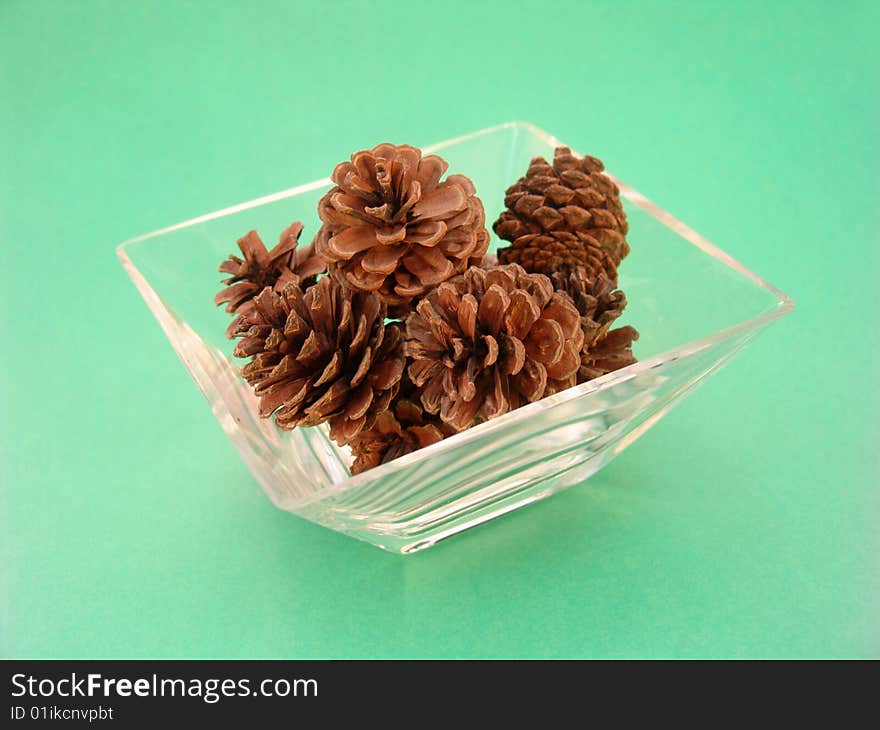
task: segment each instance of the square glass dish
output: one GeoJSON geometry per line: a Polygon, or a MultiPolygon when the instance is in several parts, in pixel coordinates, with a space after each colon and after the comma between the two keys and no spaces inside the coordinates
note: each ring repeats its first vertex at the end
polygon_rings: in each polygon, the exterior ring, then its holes
{"type": "MultiPolygon", "coordinates": [[[[277,507],[393,552],[413,553],[452,535],[584,481],[656,423],[672,406],[730,359],[764,327],[793,309],[790,298],[625,184],[619,183],[629,223],[630,254],[620,267],[620,285],[630,302],[619,324],[633,324],[641,334],[633,349],[640,362],[524,407],[356,476],[349,475],[350,453],[331,442],[324,426],[283,431],[258,415],[256,398],[238,372],[242,363],[231,356],[233,344],[223,336],[230,316],[211,301],[220,287],[217,265],[234,250],[237,238],[255,228],[268,243],[295,219],[305,223],[304,241],[309,241],[319,227],[315,205],[332,182],[324,178],[123,242],[117,249],[122,263],[248,467],[277,507]]],[[[466,174],[474,181],[490,226],[502,209],[505,189],[524,173],[534,155],[551,159],[559,140],[528,123],[511,122],[423,148],[448,160],[450,172],[466,174]]],[[[493,235],[491,251],[500,243],[493,235]]]]}

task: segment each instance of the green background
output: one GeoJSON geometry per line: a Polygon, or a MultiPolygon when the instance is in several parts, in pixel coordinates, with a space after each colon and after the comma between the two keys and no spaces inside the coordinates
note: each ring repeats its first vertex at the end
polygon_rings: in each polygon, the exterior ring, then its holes
{"type": "Polygon", "coordinates": [[[3,309],[0,534],[0,654],[15,657],[759,657],[880,656],[880,562],[878,558],[878,264],[878,5],[874,3],[740,2],[405,2],[28,2],[0,1],[0,232],[3,309]],[[275,509],[244,467],[114,256],[114,246],[125,238],[327,174],[349,152],[385,140],[425,144],[511,119],[526,119],[604,160],[614,172],[794,297],[798,307],[602,472],[584,485],[409,558],[384,553],[275,509]]]}

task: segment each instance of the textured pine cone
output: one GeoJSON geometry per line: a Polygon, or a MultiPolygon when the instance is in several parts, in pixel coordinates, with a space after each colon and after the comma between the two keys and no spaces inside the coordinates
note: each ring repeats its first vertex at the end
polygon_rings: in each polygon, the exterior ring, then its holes
{"type": "Polygon", "coordinates": [[[232,255],[220,264],[219,271],[231,275],[222,282],[227,286],[214,297],[215,305],[226,303],[226,311],[234,313],[250,306],[250,302],[267,286],[281,292],[289,283],[299,283],[304,289],[315,282],[317,275],[326,270],[326,264],[315,254],[313,244],[298,249],[298,240],[303,229],[303,224],[297,221],[282,232],[278,244],[269,252],[257,232],[252,230],[237,242],[244,258],[232,255]]]}
{"type": "Polygon", "coordinates": [[[236,357],[250,357],[251,361],[242,368],[242,374],[260,398],[260,416],[267,417],[275,414],[275,423],[283,430],[329,422],[331,437],[341,445],[372,424],[377,414],[388,408],[399,387],[405,363],[402,351],[402,327],[398,324],[385,324],[386,305],[372,293],[350,293],[330,277],[324,277],[304,292],[297,284],[290,284],[280,294],[267,287],[255,298],[253,307],[235,320],[229,330],[230,336],[240,338],[234,350],[236,357]]]}
{"type": "Polygon", "coordinates": [[[616,289],[614,282],[602,273],[592,280],[582,266],[574,269],[558,271],[551,278],[557,291],[563,291],[571,297],[580,315],[584,338],[578,382],[583,382],[636,362],[631,350],[632,342],[638,338],[638,332],[630,326],[609,331],[612,324],[622,313],[627,303],[624,292],[616,289]]]}
{"type": "Polygon", "coordinates": [[[594,278],[590,278],[582,266],[572,269],[564,269],[554,273],[551,278],[557,291],[563,291],[571,297],[580,315],[585,338],[583,347],[587,348],[607,333],[611,325],[622,313],[626,306],[627,302],[624,292],[617,289],[615,283],[603,273],[594,278]]]}
{"type": "Polygon", "coordinates": [[[462,175],[450,175],[444,182],[439,181],[449,165],[436,155],[423,157],[419,149],[406,145],[397,146],[387,143],[353,154],[350,161],[338,164],[331,176],[335,186],[319,200],[318,211],[323,224],[316,239],[316,250],[328,263],[331,274],[354,290],[375,292],[389,305],[404,304],[480,260],[486,251],[489,239],[483,207],[470,180],[462,175]]]}
{"type": "Polygon", "coordinates": [[[554,291],[550,280],[544,275],[526,273],[519,265],[506,265],[487,271],[476,267],[438,286],[419,302],[416,310],[406,320],[405,354],[413,360],[407,371],[413,383],[421,389],[421,402],[428,413],[435,414],[457,431],[503,414],[515,408],[576,384],[583,338],[579,314],[567,294],[554,291]]]}
{"type": "Polygon", "coordinates": [[[578,382],[585,382],[638,362],[632,352],[632,343],[640,337],[638,333],[632,326],[625,326],[611,330],[594,342],[589,349],[585,348],[581,358],[581,365],[578,372],[578,382]]]}
{"type": "Polygon", "coordinates": [[[592,278],[603,272],[616,282],[618,265],[630,250],[625,238],[628,226],[617,186],[603,171],[605,165],[599,160],[589,156],[579,158],[567,147],[557,147],[552,166],[541,156],[533,159],[525,175],[506,191],[505,203],[506,209],[492,227],[500,238],[512,242],[511,246],[499,250],[498,255],[500,263],[518,263],[528,271],[549,274],[564,266],[583,266],[592,278]]]}
{"type": "Polygon", "coordinates": [[[389,409],[378,414],[372,426],[361,431],[350,443],[355,459],[351,468],[352,474],[357,474],[439,441],[451,432],[438,418],[426,414],[418,400],[400,396],[389,409]]]}

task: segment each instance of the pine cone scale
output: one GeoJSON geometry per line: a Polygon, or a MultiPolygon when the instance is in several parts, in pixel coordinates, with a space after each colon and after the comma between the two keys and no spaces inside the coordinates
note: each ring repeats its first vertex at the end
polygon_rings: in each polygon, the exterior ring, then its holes
{"type": "Polygon", "coordinates": [[[566,380],[576,376],[581,364],[581,350],[570,343],[566,343],[563,348],[559,358],[553,362],[545,365],[548,378],[558,381],[566,380]]]}
{"type": "Polygon", "coordinates": [[[266,418],[284,404],[298,404],[304,399],[308,389],[312,385],[309,379],[282,383],[275,387],[269,387],[262,394],[260,400],[260,415],[266,418]]]}
{"type": "Polygon", "coordinates": [[[506,375],[517,375],[522,369],[526,360],[526,350],[525,346],[520,338],[512,336],[503,333],[501,337],[500,356],[499,361],[501,372],[506,375]]]}
{"type": "MultiPolygon", "coordinates": [[[[476,326],[478,311],[478,303],[472,294],[468,293],[461,298],[456,309],[456,319],[460,330],[465,337],[474,340],[476,333],[476,326]]],[[[450,294],[453,290],[447,290],[450,294]]]]}
{"type": "MultiPolygon", "coordinates": [[[[419,246],[428,248],[436,246],[446,235],[448,230],[447,223],[440,220],[434,221],[426,221],[418,223],[407,230],[407,237],[410,242],[419,246]]],[[[457,225],[464,225],[469,221],[463,221],[457,225]]]]}
{"type": "Polygon", "coordinates": [[[492,284],[484,294],[478,306],[477,319],[482,328],[491,333],[497,333],[501,331],[503,324],[503,318],[510,308],[511,304],[511,298],[507,291],[497,284],[492,284]]]}
{"type": "Polygon", "coordinates": [[[309,426],[317,425],[329,419],[340,412],[344,406],[354,398],[349,397],[352,389],[349,384],[343,377],[335,381],[319,398],[303,410],[303,414],[294,414],[290,405],[286,404],[279,413],[279,417],[284,417],[288,411],[293,417],[298,418],[298,425],[309,426]]]}
{"type": "Polygon", "coordinates": [[[375,227],[367,225],[357,225],[345,229],[328,240],[326,254],[332,260],[344,260],[362,252],[370,250],[379,243],[375,227]]]}
{"type": "Polygon", "coordinates": [[[410,217],[413,222],[418,223],[425,221],[440,220],[453,217],[467,207],[467,195],[463,186],[448,184],[442,184],[426,195],[422,196],[418,202],[413,206],[410,212],[410,217]]]}
{"type": "Polygon", "coordinates": [[[534,323],[524,343],[526,354],[534,360],[544,365],[554,363],[562,357],[565,340],[561,326],[553,320],[548,318],[542,318],[534,323]]]}
{"type": "Polygon", "coordinates": [[[320,387],[335,380],[341,374],[342,368],[342,352],[336,351],[330,361],[325,367],[318,378],[313,384],[313,387],[320,387]]]}
{"type": "Polygon", "coordinates": [[[451,261],[435,248],[431,247],[423,247],[402,259],[403,266],[419,281],[422,286],[434,286],[448,279],[454,272],[454,267],[451,261]]]}
{"type": "Polygon", "coordinates": [[[527,336],[532,327],[539,319],[541,315],[541,309],[539,303],[525,291],[519,290],[512,293],[510,306],[506,314],[505,326],[510,337],[521,341],[527,336]]]}
{"type": "Polygon", "coordinates": [[[373,401],[373,390],[369,383],[364,383],[356,389],[354,393],[348,400],[345,406],[344,416],[349,420],[356,421],[364,417],[367,413],[373,401]]]}
{"type": "Polygon", "coordinates": [[[517,390],[528,402],[533,402],[542,398],[547,385],[548,375],[547,370],[537,362],[530,358],[526,358],[522,369],[513,377],[513,382],[517,390]]]}
{"type": "Polygon", "coordinates": [[[404,364],[402,360],[395,359],[385,361],[374,367],[370,370],[369,377],[370,385],[376,390],[381,391],[390,389],[395,383],[399,382],[403,374],[404,368],[404,364]]]}

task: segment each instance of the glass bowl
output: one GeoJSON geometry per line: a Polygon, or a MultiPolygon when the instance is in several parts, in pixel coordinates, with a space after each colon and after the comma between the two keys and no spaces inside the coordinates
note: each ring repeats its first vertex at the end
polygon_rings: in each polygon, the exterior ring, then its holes
{"type": "MultiPolygon", "coordinates": [[[[324,178],[126,241],[117,248],[122,263],[240,455],[276,506],[387,550],[411,554],[469,528],[583,482],[659,421],[671,407],[730,359],[764,327],[792,310],[791,299],[627,185],[619,183],[630,226],[628,238],[633,250],[620,268],[620,284],[630,302],[619,324],[634,324],[641,334],[633,349],[640,362],[517,410],[356,476],[349,475],[350,453],[332,443],[324,426],[283,431],[258,416],[256,398],[241,377],[224,332],[230,316],[211,302],[220,285],[217,265],[236,249],[235,241],[250,229],[257,229],[268,244],[296,218],[305,224],[304,240],[310,240],[319,226],[315,204],[332,182],[324,178]]],[[[530,124],[514,121],[423,148],[447,158],[451,171],[472,177],[491,224],[502,209],[505,189],[524,173],[534,155],[551,159],[558,139],[530,124]]]]}

